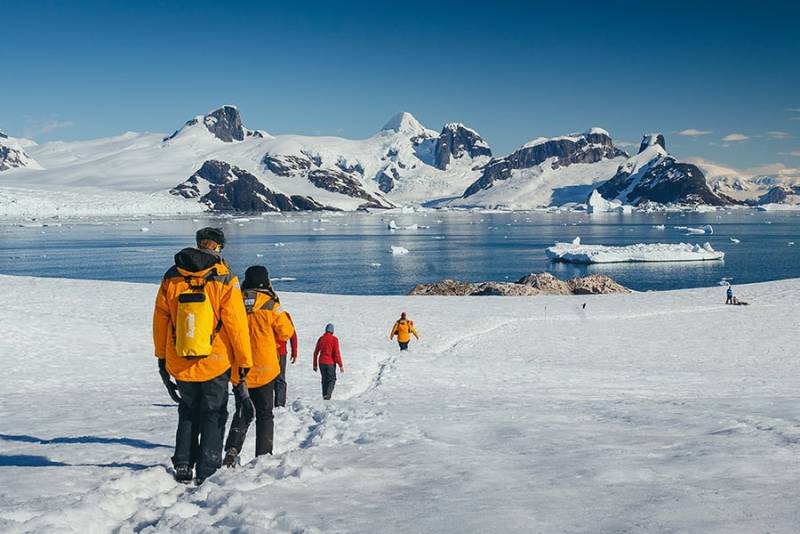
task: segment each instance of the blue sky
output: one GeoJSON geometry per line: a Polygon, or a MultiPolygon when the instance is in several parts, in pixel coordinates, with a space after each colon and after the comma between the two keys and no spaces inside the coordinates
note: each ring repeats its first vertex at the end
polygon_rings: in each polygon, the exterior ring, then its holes
{"type": "Polygon", "coordinates": [[[0,68],[0,127],[13,135],[28,135],[39,141],[84,139],[117,134],[127,130],[171,132],[188,119],[227,102],[240,106],[246,126],[279,133],[327,134],[358,138],[372,135],[395,111],[408,110],[429,127],[439,130],[444,122],[459,121],[477,129],[500,155],[539,135],[557,135],[601,125],[617,140],[637,143],[645,131],[664,131],[670,150],[682,157],[699,157],[741,168],[777,163],[800,168],[800,38],[796,27],[800,12],[797,3],[678,2],[469,2],[308,2],[275,2],[4,2],[3,7],[3,56],[0,68]]]}

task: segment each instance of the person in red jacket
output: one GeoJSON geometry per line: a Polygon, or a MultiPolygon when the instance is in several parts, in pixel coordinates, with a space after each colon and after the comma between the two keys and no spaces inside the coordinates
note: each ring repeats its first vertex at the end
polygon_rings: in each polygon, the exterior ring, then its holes
{"type": "Polygon", "coordinates": [[[341,372],[344,373],[344,369],[339,346],[339,340],[334,334],[334,325],[329,323],[325,328],[325,333],[318,339],[313,356],[313,369],[315,373],[319,367],[321,375],[321,380],[323,399],[330,400],[336,381],[336,365],[338,365],[341,372]]]}
{"type": "MultiPolygon", "coordinates": [[[[278,342],[278,352],[280,368],[280,375],[275,379],[274,386],[274,407],[285,407],[286,403],[286,395],[287,387],[286,376],[287,352],[287,340],[278,342]]],[[[298,344],[296,330],[289,341],[291,348],[291,362],[293,365],[296,361],[298,352],[298,344]]],[[[289,312],[284,312],[289,319],[289,321],[293,323],[289,312]]]]}

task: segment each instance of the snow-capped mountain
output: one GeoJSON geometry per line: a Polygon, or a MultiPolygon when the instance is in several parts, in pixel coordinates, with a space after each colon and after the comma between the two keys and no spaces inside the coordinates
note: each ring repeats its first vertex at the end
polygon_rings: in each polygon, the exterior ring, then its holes
{"type": "Polygon", "coordinates": [[[198,116],[186,122],[184,126],[176,131],[171,135],[163,139],[164,143],[183,135],[191,135],[192,130],[198,128],[204,128],[216,138],[224,142],[242,141],[247,137],[252,136],[262,138],[266,136],[265,132],[248,130],[243,127],[240,114],[236,106],[229,105],[225,105],[204,116],[198,116]]]}
{"type": "Polygon", "coordinates": [[[665,140],[663,134],[646,134],[641,142],[638,154],[630,158],[620,167],[612,178],[597,188],[598,193],[607,200],[618,200],[624,204],[637,205],[647,202],[662,204],[676,203],[693,204],[724,205],[731,204],[734,200],[722,194],[715,192],[710,188],[702,171],[696,166],[690,163],[679,162],[667,153],[665,140]]]}
{"type": "Polygon", "coordinates": [[[34,144],[28,140],[12,138],[0,130],[0,172],[18,168],[41,169],[41,166],[31,157],[25,152],[25,147],[34,144]]]}
{"type": "Polygon", "coordinates": [[[743,171],[734,169],[700,159],[691,160],[703,171],[709,184],[714,191],[747,204],[769,204],[773,203],[794,204],[800,203],[800,177],[796,169],[773,165],[763,168],[743,171]]]}
{"type": "Polygon", "coordinates": [[[467,188],[460,197],[449,204],[456,206],[502,206],[517,209],[522,209],[564,204],[570,202],[583,202],[592,189],[612,176],[619,165],[628,155],[614,145],[608,132],[600,128],[593,128],[586,132],[551,138],[536,138],[508,156],[490,161],[482,170],[480,177],[467,188]]]}

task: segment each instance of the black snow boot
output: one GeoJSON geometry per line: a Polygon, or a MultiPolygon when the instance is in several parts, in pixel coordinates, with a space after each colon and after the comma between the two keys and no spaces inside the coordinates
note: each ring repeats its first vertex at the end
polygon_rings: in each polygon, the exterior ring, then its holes
{"type": "Polygon", "coordinates": [[[192,481],[193,477],[193,471],[191,466],[187,464],[182,464],[175,466],[175,472],[174,477],[176,481],[182,483],[187,484],[192,481]]]}

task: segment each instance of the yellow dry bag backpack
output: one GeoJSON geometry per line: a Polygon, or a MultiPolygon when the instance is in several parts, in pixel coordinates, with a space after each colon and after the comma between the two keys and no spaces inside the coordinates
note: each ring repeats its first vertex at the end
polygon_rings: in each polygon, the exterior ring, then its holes
{"type": "Polygon", "coordinates": [[[221,321],[216,319],[213,308],[205,292],[205,286],[209,277],[201,279],[201,284],[194,284],[197,278],[185,277],[188,289],[178,294],[178,299],[175,334],[176,351],[178,356],[190,358],[208,357],[211,353],[213,342],[222,325],[221,321]]]}

